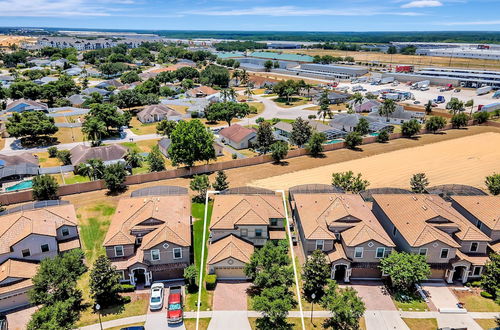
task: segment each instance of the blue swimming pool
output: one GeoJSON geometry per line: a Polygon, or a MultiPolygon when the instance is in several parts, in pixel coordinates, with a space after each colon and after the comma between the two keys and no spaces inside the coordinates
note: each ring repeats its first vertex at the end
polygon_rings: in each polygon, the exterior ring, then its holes
{"type": "Polygon", "coordinates": [[[27,180],[16,184],[10,187],[6,188],[6,191],[14,191],[19,190],[32,188],[32,180],[27,180]]]}
{"type": "Polygon", "coordinates": [[[335,140],[331,140],[325,143],[326,144],[333,144],[343,142],[345,141],[341,139],[333,139],[335,140]]]}
{"type": "Polygon", "coordinates": [[[378,133],[370,133],[370,136],[377,136],[380,134],[378,133]]]}

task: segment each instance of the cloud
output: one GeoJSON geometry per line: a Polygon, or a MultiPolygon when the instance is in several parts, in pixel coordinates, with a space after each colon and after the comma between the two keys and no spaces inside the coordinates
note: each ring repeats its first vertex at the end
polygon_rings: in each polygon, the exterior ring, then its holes
{"type": "Polygon", "coordinates": [[[419,8],[432,7],[436,7],[443,6],[443,3],[439,1],[433,0],[416,0],[418,1],[413,1],[408,3],[401,6],[401,8],[419,8]]]}
{"type": "Polygon", "coordinates": [[[70,17],[93,16],[97,17],[102,16],[110,16],[110,13],[120,8],[119,5],[129,5],[135,2],[132,0],[48,0],[0,0],[0,17],[70,17]]]}
{"type": "Polygon", "coordinates": [[[500,25],[500,20],[492,20],[488,21],[471,21],[465,22],[461,21],[457,22],[438,22],[434,24],[436,25],[453,26],[470,25],[468,26],[479,25],[500,25]]]}
{"type": "Polygon", "coordinates": [[[419,16],[423,14],[412,12],[397,12],[386,9],[376,8],[362,8],[340,9],[341,10],[333,9],[307,8],[292,6],[276,6],[274,7],[257,7],[237,9],[218,8],[198,9],[184,12],[184,14],[189,14],[209,16],[363,16],[386,15],[419,16]]]}

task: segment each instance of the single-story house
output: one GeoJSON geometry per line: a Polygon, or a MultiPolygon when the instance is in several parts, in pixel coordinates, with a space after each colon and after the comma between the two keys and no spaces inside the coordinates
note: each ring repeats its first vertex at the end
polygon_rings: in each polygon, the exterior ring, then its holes
{"type": "Polygon", "coordinates": [[[357,125],[360,118],[364,118],[368,121],[369,125],[369,130],[372,132],[378,132],[382,130],[393,131],[393,126],[388,123],[385,123],[385,119],[377,115],[377,117],[368,116],[364,116],[357,114],[348,114],[342,113],[334,116],[332,120],[330,120],[329,125],[334,128],[346,132],[352,132],[357,125]]]}
{"type": "Polygon", "coordinates": [[[266,88],[267,89],[271,88],[278,83],[278,80],[263,77],[259,76],[251,76],[249,79],[249,84],[258,89],[266,88]]]}
{"type": "Polygon", "coordinates": [[[118,88],[124,85],[123,83],[116,79],[110,79],[112,80],[107,80],[99,83],[99,84],[96,85],[97,88],[100,88],[105,89],[111,86],[118,88]]]}
{"type": "Polygon", "coordinates": [[[186,92],[186,93],[188,97],[197,98],[205,98],[218,93],[218,91],[208,86],[200,86],[191,89],[186,92]]]}
{"type": "Polygon", "coordinates": [[[64,71],[66,75],[73,76],[77,76],[81,74],[83,70],[81,68],[77,67],[73,67],[64,71]]]}
{"type": "MultiPolygon", "coordinates": [[[[168,152],[169,146],[170,148],[171,140],[168,138],[163,138],[158,141],[158,146],[160,151],[165,157],[169,158],[168,152]]],[[[216,157],[220,157],[224,155],[224,147],[219,144],[215,142],[214,141],[213,146],[215,150],[216,157]]]]}
{"type": "Polygon", "coordinates": [[[47,104],[27,99],[19,99],[8,104],[5,111],[12,112],[37,111],[42,111],[47,112],[48,108],[47,104]]]}
{"type": "Polygon", "coordinates": [[[138,120],[143,123],[149,123],[161,121],[165,119],[170,120],[178,121],[182,119],[182,114],[171,108],[167,105],[163,104],[156,104],[152,105],[145,106],[143,110],[138,113],[137,116],[138,120]]]}
{"type": "Polygon", "coordinates": [[[63,67],[67,64],[69,63],[69,61],[65,59],[60,59],[52,61],[49,63],[51,67],[55,68],[60,67],[62,68],[63,67]]]}
{"type": "Polygon", "coordinates": [[[107,96],[112,93],[111,92],[107,90],[99,88],[94,87],[90,87],[81,91],[82,94],[90,95],[91,94],[95,92],[96,92],[103,96],[107,96]]]}
{"type": "Polygon", "coordinates": [[[221,130],[219,134],[225,141],[225,143],[236,149],[245,149],[250,147],[252,140],[254,140],[256,136],[256,131],[252,129],[244,127],[238,124],[234,124],[221,130]]]}
{"type": "Polygon", "coordinates": [[[273,126],[273,127],[277,135],[280,136],[287,138],[287,139],[290,138],[292,130],[292,124],[282,121],[280,121],[273,126]]]}
{"type": "Polygon", "coordinates": [[[404,107],[400,105],[397,105],[395,111],[389,115],[388,119],[387,121],[387,117],[383,115],[381,116],[378,111],[378,107],[366,117],[378,118],[379,121],[381,121],[392,124],[401,124],[408,121],[412,119],[416,119],[421,123],[423,123],[425,116],[425,112],[410,111],[404,110],[404,107]]]}
{"type": "Polygon", "coordinates": [[[58,78],[46,76],[39,79],[34,80],[33,82],[39,85],[44,85],[49,83],[50,82],[54,82],[58,80],[58,78]]]}
{"type": "Polygon", "coordinates": [[[25,177],[33,176],[38,175],[39,171],[38,159],[29,152],[13,155],[4,155],[0,154],[0,182],[6,182],[21,179],[25,177]]]}
{"type": "Polygon", "coordinates": [[[208,273],[217,275],[217,278],[223,280],[246,280],[247,278],[244,273],[245,265],[250,262],[250,258],[255,249],[252,243],[233,234],[231,234],[209,244],[207,263],[208,273]]]}
{"type": "Polygon", "coordinates": [[[0,83],[1,87],[7,88],[9,87],[11,83],[15,81],[15,78],[13,76],[7,75],[0,75],[0,83]]]}
{"type": "MultiPolygon", "coordinates": [[[[330,104],[338,104],[346,102],[349,98],[349,94],[344,94],[333,92],[328,92],[328,97],[330,104]]],[[[313,103],[318,104],[322,94],[322,92],[319,92],[312,96],[313,102],[313,103]]]]}
{"type": "Polygon", "coordinates": [[[353,107],[355,112],[359,113],[366,112],[370,112],[377,111],[383,103],[373,99],[366,99],[360,104],[358,104],[354,105],[354,101],[353,100],[349,102],[353,107]]]}
{"type": "Polygon", "coordinates": [[[109,164],[118,162],[123,160],[128,151],[127,148],[118,144],[113,144],[104,146],[94,147],[82,145],[78,145],[70,150],[71,155],[71,159],[72,165],[76,166],[81,163],[86,163],[90,159],[101,159],[105,164],[109,164]]]}
{"type": "MultiPolygon", "coordinates": [[[[344,137],[347,134],[343,131],[313,120],[307,120],[312,129],[324,134],[328,140],[332,140],[332,139],[344,137]]],[[[274,125],[275,130],[278,135],[286,138],[290,138],[292,130],[292,125],[289,123],[281,121],[274,125]]]]}
{"type": "MultiPolygon", "coordinates": [[[[38,67],[48,66],[51,62],[51,60],[47,59],[33,59],[28,61],[29,64],[33,64],[38,67]]],[[[34,69],[32,68],[31,68],[29,69],[34,69]]]]}
{"type": "Polygon", "coordinates": [[[75,94],[67,98],[70,102],[72,106],[81,106],[89,96],[82,94],[75,94]]]}

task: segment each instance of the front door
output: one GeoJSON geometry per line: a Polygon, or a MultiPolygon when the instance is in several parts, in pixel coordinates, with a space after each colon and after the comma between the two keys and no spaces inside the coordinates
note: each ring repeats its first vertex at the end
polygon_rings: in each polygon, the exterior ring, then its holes
{"type": "Polygon", "coordinates": [[[134,273],[136,285],[144,285],[145,283],[145,270],[141,268],[134,270],[134,273]]]}
{"type": "Polygon", "coordinates": [[[338,282],[344,282],[347,269],[347,266],[345,265],[337,265],[333,267],[335,267],[334,276],[334,280],[338,282]]]}

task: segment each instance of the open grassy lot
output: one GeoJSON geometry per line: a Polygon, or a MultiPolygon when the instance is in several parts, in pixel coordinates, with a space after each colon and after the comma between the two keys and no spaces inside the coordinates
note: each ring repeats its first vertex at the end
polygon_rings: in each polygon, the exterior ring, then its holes
{"type": "Polygon", "coordinates": [[[402,319],[411,330],[434,330],[438,328],[437,320],[434,318],[402,318],[402,319]]]}
{"type": "Polygon", "coordinates": [[[144,124],[140,122],[137,118],[138,117],[132,117],[132,118],[129,125],[131,127],[130,129],[133,133],[138,135],[155,134],[156,132],[156,127],[157,123],[152,123],[144,124]]]}
{"type": "Polygon", "coordinates": [[[463,291],[453,290],[453,292],[457,297],[457,299],[465,304],[465,308],[470,312],[500,312],[500,306],[494,300],[482,297],[480,294],[481,290],[479,289],[473,289],[473,291],[463,291]]]}
{"type": "Polygon", "coordinates": [[[276,98],[272,100],[280,107],[285,108],[289,108],[297,106],[302,105],[308,104],[310,102],[308,98],[304,97],[291,97],[289,101],[289,103],[287,103],[287,98],[276,98]]]}
{"type": "Polygon", "coordinates": [[[63,165],[61,161],[56,157],[52,158],[50,158],[48,152],[41,152],[33,154],[38,157],[40,167],[48,167],[61,166],[63,165]]]}
{"type": "Polygon", "coordinates": [[[170,104],[167,106],[175,110],[180,113],[185,114],[187,113],[187,109],[189,108],[188,106],[176,105],[172,105],[170,104]]]}
{"type": "Polygon", "coordinates": [[[77,142],[81,142],[85,139],[81,131],[80,127],[73,128],[65,127],[59,127],[57,133],[53,135],[59,142],[59,143],[63,144],[77,142]]]}
{"type": "MultiPolygon", "coordinates": [[[[208,254],[207,248],[205,250],[204,259],[201,261],[202,248],[207,246],[209,228],[213,205],[211,201],[207,211],[206,236],[204,241],[203,239],[204,223],[204,215],[205,205],[202,203],[192,203],[192,215],[194,219],[193,228],[193,234],[194,240],[193,245],[195,261],[195,265],[199,270],[200,264],[203,264],[203,275],[201,285],[202,285],[201,296],[201,305],[200,310],[211,310],[212,304],[213,291],[207,291],[205,287],[204,278],[206,270],[206,261],[208,254]]],[[[186,305],[186,311],[196,311],[197,309],[198,291],[187,294],[186,305]]]]}
{"type": "Polygon", "coordinates": [[[407,311],[425,311],[429,310],[427,303],[423,300],[416,297],[408,301],[400,301],[396,299],[395,300],[393,296],[393,301],[395,305],[398,310],[407,311]]]}
{"type": "Polygon", "coordinates": [[[144,140],[133,142],[126,142],[120,143],[121,145],[130,149],[135,150],[140,153],[144,153],[145,152],[147,153],[151,152],[151,149],[158,144],[159,139],[153,139],[149,140],[144,140]]]}
{"type": "Polygon", "coordinates": [[[257,113],[255,114],[251,114],[247,117],[250,118],[260,115],[263,111],[264,111],[265,107],[263,103],[259,102],[248,102],[248,105],[251,106],[255,107],[257,109],[257,113]]]}
{"type": "MultiPolygon", "coordinates": [[[[310,317],[304,317],[305,329],[307,330],[324,329],[323,325],[322,325],[326,318],[318,317],[313,318],[312,323],[310,317]]],[[[302,329],[302,324],[300,318],[288,318],[287,321],[293,325],[293,329],[302,329]]],[[[252,329],[256,329],[256,324],[257,318],[249,318],[250,325],[252,329]]],[[[366,327],[364,318],[360,318],[360,325],[359,330],[366,330],[366,327]]]]}
{"type": "Polygon", "coordinates": [[[474,319],[475,322],[478,323],[481,328],[486,330],[489,329],[494,329],[498,326],[495,319],[474,319]]]}
{"type": "MultiPolygon", "coordinates": [[[[184,325],[186,329],[187,330],[195,330],[196,328],[196,320],[195,318],[193,319],[184,319],[184,325]]],[[[208,326],[210,322],[211,318],[200,318],[199,321],[199,330],[204,330],[208,329],[208,326]]]]}
{"type": "Polygon", "coordinates": [[[368,62],[377,62],[385,64],[406,64],[420,66],[438,66],[464,68],[475,68],[485,70],[496,70],[500,69],[500,62],[493,60],[474,59],[464,58],[436,57],[432,56],[407,55],[397,54],[389,54],[378,52],[367,52],[345,51],[335,50],[313,49],[302,49],[300,50],[280,50],[285,53],[298,53],[313,56],[317,55],[346,56],[350,56],[354,57],[355,61],[368,62]]]}

